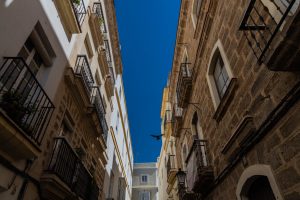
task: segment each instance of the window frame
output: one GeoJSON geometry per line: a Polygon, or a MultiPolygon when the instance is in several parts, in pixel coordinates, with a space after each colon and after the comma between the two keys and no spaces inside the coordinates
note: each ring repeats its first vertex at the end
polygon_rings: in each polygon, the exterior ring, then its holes
{"type": "Polygon", "coordinates": [[[281,192],[278,186],[274,176],[273,171],[270,165],[258,164],[254,164],[256,165],[252,165],[246,168],[241,175],[238,181],[236,189],[236,196],[237,200],[241,200],[245,199],[243,192],[243,189],[248,186],[246,185],[249,179],[250,178],[256,176],[265,176],[267,177],[274,195],[275,196],[277,200],[284,200],[284,199],[281,194],[281,192]]]}
{"type": "Polygon", "coordinates": [[[148,182],[148,175],[146,174],[141,174],[140,176],[140,180],[141,184],[147,184],[148,182]],[[146,177],[146,181],[143,181],[143,177],[146,177]]]}
{"type": "Polygon", "coordinates": [[[150,191],[141,191],[140,194],[140,200],[144,200],[143,196],[144,198],[144,194],[146,194],[149,200],[151,199],[151,195],[150,191]]]}
{"type": "Polygon", "coordinates": [[[193,0],[191,13],[191,17],[194,29],[196,29],[198,21],[198,20],[200,13],[200,9],[202,5],[203,1],[204,0],[197,0],[193,0]],[[194,9],[195,3],[197,1],[198,2],[197,4],[199,7],[198,13],[197,14],[197,10],[195,14],[194,11],[195,7],[194,9]]]}
{"type": "Polygon", "coordinates": [[[218,56],[222,59],[224,64],[224,68],[225,68],[229,79],[228,84],[224,93],[225,94],[229,87],[231,81],[234,77],[233,73],[230,66],[229,62],[222,44],[220,40],[218,40],[215,44],[212,51],[208,65],[208,69],[207,72],[206,77],[211,95],[213,103],[215,109],[216,111],[218,107],[224,96],[225,95],[221,96],[220,97],[214,76],[215,62],[217,56],[218,56]]]}

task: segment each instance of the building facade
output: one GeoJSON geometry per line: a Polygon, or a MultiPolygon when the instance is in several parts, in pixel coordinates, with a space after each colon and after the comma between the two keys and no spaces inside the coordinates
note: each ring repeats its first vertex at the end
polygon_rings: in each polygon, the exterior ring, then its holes
{"type": "Polygon", "coordinates": [[[106,167],[105,189],[106,199],[125,200],[130,200],[132,197],[132,184],[133,162],[133,153],[127,112],[125,95],[124,92],[124,88],[122,80],[122,76],[117,76],[115,87],[115,94],[112,101],[112,108],[113,110],[111,119],[110,132],[107,143],[107,147],[108,163],[106,167]]]}
{"type": "Polygon", "coordinates": [[[163,91],[163,96],[161,110],[161,121],[162,119],[161,127],[161,131],[163,135],[162,140],[162,146],[159,158],[158,159],[158,184],[159,182],[158,193],[159,199],[176,199],[177,195],[177,182],[176,175],[177,171],[176,152],[175,144],[176,138],[172,134],[172,117],[171,104],[169,98],[169,79],[167,85],[163,91]]]}
{"type": "Polygon", "coordinates": [[[299,148],[300,109],[299,44],[299,1],[288,1],[254,0],[244,1],[182,0],[180,10],[172,70],[169,80],[167,101],[171,106],[171,112],[165,112],[163,118],[169,118],[167,113],[171,113],[171,135],[174,141],[165,133],[159,168],[166,166],[159,174],[168,173],[160,178],[168,184],[167,189],[158,190],[163,199],[281,199],[300,199],[300,181],[299,148]],[[175,155],[174,169],[164,158],[170,151],[169,159],[175,155]],[[175,151],[171,152],[166,146],[175,145],[175,151]]]}
{"type": "MultiPolygon", "coordinates": [[[[0,52],[0,104],[1,110],[0,127],[0,162],[0,199],[101,199],[105,199],[108,195],[106,190],[107,164],[113,162],[110,153],[114,146],[110,145],[117,106],[116,93],[122,85],[122,65],[121,61],[117,26],[113,0],[65,0],[43,1],[27,0],[21,1],[7,0],[0,3],[0,23],[1,27],[0,52]]],[[[123,95],[119,109],[126,113],[125,96],[123,95]]],[[[131,178],[127,178],[127,183],[121,183],[120,188],[130,188],[131,178]]],[[[125,189],[120,189],[119,195],[114,199],[123,199],[125,189]]],[[[128,124],[127,143],[131,144],[128,124]]],[[[133,159],[132,151],[128,149],[131,157],[127,160],[133,159]]],[[[124,167],[130,175],[128,168],[124,167]]]]}
{"type": "Polygon", "coordinates": [[[158,200],[158,180],[157,167],[157,163],[136,163],[134,164],[133,173],[133,181],[132,196],[132,200],[158,200]]]}

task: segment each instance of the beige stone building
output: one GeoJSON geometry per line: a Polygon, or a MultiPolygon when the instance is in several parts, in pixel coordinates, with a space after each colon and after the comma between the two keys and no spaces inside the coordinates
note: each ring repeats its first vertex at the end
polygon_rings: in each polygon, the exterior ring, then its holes
{"type": "Polygon", "coordinates": [[[167,189],[159,190],[161,199],[209,199],[218,200],[247,199],[251,200],[300,199],[300,156],[299,152],[300,136],[300,107],[299,44],[300,32],[299,23],[300,17],[299,10],[299,1],[245,0],[216,1],[212,0],[182,0],[181,4],[173,62],[169,83],[167,87],[168,95],[167,101],[171,108],[169,112],[164,112],[162,118],[170,120],[171,134],[165,132],[159,165],[160,185],[167,184],[167,189]],[[174,152],[167,149],[174,144],[174,152]],[[171,163],[174,156],[175,164],[171,163]]]}
{"type": "Polygon", "coordinates": [[[0,3],[0,98],[0,199],[6,200],[23,199],[27,200],[48,199],[58,200],[65,199],[97,200],[106,198],[103,192],[105,173],[105,168],[108,158],[106,151],[112,110],[112,98],[115,94],[115,77],[122,74],[122,69],[115,12],[113,0],[104,1],[88,0],[65,0],[43,1],[30,0],[14,1],[7,0],[0,3]]]}

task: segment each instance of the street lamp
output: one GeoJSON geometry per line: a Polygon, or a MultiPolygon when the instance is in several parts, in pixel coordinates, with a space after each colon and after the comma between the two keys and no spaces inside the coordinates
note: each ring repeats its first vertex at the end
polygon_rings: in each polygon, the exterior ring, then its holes
{"type": "Polygon", "coordinates": [[[179,168],[179,169],[176,175],[177,176],[178,186],[178,190],[179,200],[183,200],[184,198],[184,196],[186,192],[185,183],[186,177],[186,173],[179,168]]]}
{"type": "Polygon", "coordinates": [[[179,185],[184,187],[185,185],[186,173],[185,172],[181,170],[181,169],[180,167],[176,175],[177,177],[178,183],[179,185]]]}

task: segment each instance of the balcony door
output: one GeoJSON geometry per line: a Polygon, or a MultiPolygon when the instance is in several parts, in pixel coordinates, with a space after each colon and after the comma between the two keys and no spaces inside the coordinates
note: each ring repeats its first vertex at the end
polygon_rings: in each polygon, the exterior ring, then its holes
{"type": "Polygon", "coordinates": [[[248,188],[246,192],[241,197],[242,200],[276,200],[275,196],[269,182],[268,178],[265,176],[256,176],[251,178],[251,184],[245,186],[248,188]]]}
{"type": "MultiPolygon", "coordinates": [[[[193,116],[191,130],[192,128],[192,133],[195,138],[195,139],[204,140],[204,138],[202,128],[200,124],[200,121],[196,112],[195,112],[193,116]]],[[[200,145],[200,156],[201,162],[203,165],[204,166],[208,166],[207,160],[207,156],[205,150],[205,146],[200,145]]],[[[201,142],[200,144],[202,144],[201,142]]]]}

